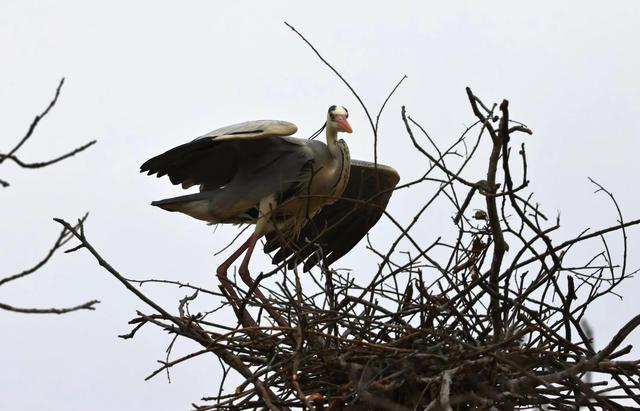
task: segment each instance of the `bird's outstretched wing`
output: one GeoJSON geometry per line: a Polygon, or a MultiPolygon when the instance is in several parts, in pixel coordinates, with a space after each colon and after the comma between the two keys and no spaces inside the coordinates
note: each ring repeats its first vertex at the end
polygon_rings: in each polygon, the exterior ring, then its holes
{"type": "Polygon", "coordinates": [[[231,125],[217,129],[197,138],[195,141],[206,139],[215,139],[218,141],[222,140],[243,138],[244,139],[254,139],[272,136],[286,136],[293,135],[297,130],[297,126],[290,122],[278,120],[255,120],[231,125]]]}
{"type": "Polygon", "coordinates": [[[277,250],[273,258],[274,265],[288,259],[289,268],[304,262],[304,271],[308,271],[322,259],[329,265],[343,256],[355,246],[380,219],[400,178],[397,172],[393,168],[379,164],[375,167],[372,163],[352,159],[348,184],[341,198],[332,204],[325,207],[305,225],[297,239],[286,238],[277,231],[268,233],[264,251],[268,253],[277,250]]]}
{"type": "Polygon", "coordinates": [[[246,158],[250,159],[253,150],[259,153],[268,150],[270,146],[282,143],[276,138],[292,135],[297,131],[296,125],[290,122],[274,120],[259,120],[236,124],[218,129],[204,135],[188,143],[176,147],[146,161],[141,167],[141,172],[146,172],[150,175],[157,174],[158,178],[167,174],[173,184],[182,184],[183,188],[188,188],[194,185],[203,185],[209,189],[221,187],[231,180],[237,171],[240,163],[246,158]],[[249,148],[242,143],[252,141],[249,148]]]}

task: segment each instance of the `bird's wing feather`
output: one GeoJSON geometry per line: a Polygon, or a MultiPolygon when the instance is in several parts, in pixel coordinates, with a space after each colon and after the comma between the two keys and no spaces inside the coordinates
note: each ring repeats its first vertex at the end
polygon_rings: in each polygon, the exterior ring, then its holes
{"type": "Polygon", "coordinates": [[[204,135],[188,143],[180,145],[146,161],[141,167],[141,172],[146,172],[150,175],[157,174],[158,178],[167,174],[173,184],[182,184],[184,189],[195,185],[204,185],[210,189],[221,187],[231,180],[240,167],[239,161],[247,156],[239,155],[239,151],[253,150],[261,152],[274,144],[278,144],[281,137],[288,136],[296,132],[297,128],[293,123],[275,120],[259,120],[236,124],[218,129],[204,135]],[[251,144],[251,147],[243,147],[245,142],[251,144]]]}
{"type": "Polygon", "coordinates": [[[273,258],[274,265],[287,260],[290,267],[304,262],[304,270],[308,271],[323,258],[327,265],[336,261],[352,249],[380,219],[399,180],[399,175],[393,168],[379,164],[375,167],[372,163],[352,159],[350,176],[347,187],[341,198],[332,204],[325,207],[303,228],[298,239],[285,238],[276,231],[268,234],[264,252],[277,251],[273,258]]]}
{"type": "Polygon", "coordinates": [[[255,121],[249,121],[228,126],[217,129],[197,138],[196,140],[209,139],[215,139],[219,141],[229,139],[250,139],[267,137],[272,136],[289,136],[294,134],[297,130],[297,126],[291,122],[276,120],[257,120],[255,121]]]}

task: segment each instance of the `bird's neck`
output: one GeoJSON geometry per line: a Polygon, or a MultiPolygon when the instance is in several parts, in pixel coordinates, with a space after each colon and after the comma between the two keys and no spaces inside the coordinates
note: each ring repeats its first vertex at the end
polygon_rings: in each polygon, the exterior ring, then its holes
{"type": "Polygon", "coordinates": [[[326,131],[326,135],[327,145],[330,153],[333,158],[336,159],[340,158],[341,154],[341,151],[337,143],[337,130],[328,127],[326,131]]]}

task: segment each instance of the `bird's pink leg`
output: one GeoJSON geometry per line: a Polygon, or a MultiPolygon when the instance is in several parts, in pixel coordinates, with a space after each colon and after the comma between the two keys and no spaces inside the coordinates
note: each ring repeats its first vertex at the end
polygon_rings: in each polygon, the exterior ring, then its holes
{"type": "MultiPolygon", "coordinates": [[[[254,288],[254,282],[251,276],[248,268],[250,259],[252,255],[254,249],[259,237],[254,233],[248,240],[246,244],[247,246],[247,250],[242,262],[239,268],[238,272],[241,278],[245,284],[251,288],[254,288]]],[[[267,300],[263,293],[255,286],[254,293],[264,302],[268,301],[267,300]]]]}
{"type": "Polygon", "coordinates": [[[240,246],[234,253],[217,268],[216,272],[221,284],[222,289],[227,292],[230,302],[236,311],[240,315],[243,320],[244,326],[257,326],[256,323],[246,310],[240,308],[240,299],[227,275],[227,272],[232,263],[238,259],[250,244],[251,237],[240,246]]]}
{"type": "Polygon", "coordinates": [[[251,236],[226,260],[217,268],[217,273],[218,277],[223,278],[227,281],[229,281],[227,277],[227,272],[229,268],[242,254],[249,247],[251,240],[253,236],[251,236]]]}
{"type": "MultiPolygon", "coordinates": [[[[238,271],[242,280],[255,294],[276,321],[281,326],[287,326],[286,321],[277,313],[272,309],[269,302],[260,289],[256,287],[254,282],[250,275],[248,267],[253,251],[260,236],[254,233],[226,260],[220,265],[216,271],[222,286],[229,296],[232,304],[236,310],[246,311],[241,303],[241,299],[236,292],[232,283],[228,277],[227,272],[230,266],[246,251],[245,255],[238,271]]],[[[256,326],[255,321],[246,313],[245,317],[247,317],[248,326],[256,326]]]]}
{"type": "Polygon", "coordinates": [[[275,208],[277,204],[275,199],[273,196],[269,196],[261,199],[259,206],[259,215],[254,232],[243,246],[247,250],[238,271],[243,282],[251,288],[249,289],[254,289],[255,294],[264,303],[268,305],[267,299],[257,287],[254,287],[254,282],[249,273],[249,262],[257,242],[259,238],[263,236],[267,229],[269,218],[273,209],[275,208]]]}
{"type": "Polygon", "coordinates": [[[288,323],[273,309],[269,301],[256,285],[251,276],[248,268],[250,259],[256,244],[261,235],[255,233],[248,239],[247,251],[239,268],[238,273],[245,284],[251,289],[264,305],[264,307],[271,315],[280,327],[287,327],[288,323]]]}
{"type": "Polygon", "coordinates": [[[260,216],[256,222],[256,227],[254,232],[243,245],[239,248],[224,262],[217,268],[217,274],[223,287],[234,301],[236,310],[245,312],[244,307],[227,276],[227,270],[239,257],[246,249],[246,252],[238,271],[242,280],[263,304],[264,308],[267,310],[280,326],[287,326],[286,322],[271,306],[264,294],[258,289],[250,275],[248,266],[258,239],[262,237],[266,231],[269,216],[276,204],[273,195],[260,200],[259,210],[260,216]]]}

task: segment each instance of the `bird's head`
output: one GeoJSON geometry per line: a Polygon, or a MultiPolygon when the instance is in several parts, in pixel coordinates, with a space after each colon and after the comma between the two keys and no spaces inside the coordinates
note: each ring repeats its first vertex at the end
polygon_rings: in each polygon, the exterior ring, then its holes
{"type": "Polygon", "coordinates": [[[342,106],[334,105],[329,108],[327,116],[327,128],[331,128],[339,132],[343,132],[352,133],[352,129],[347,119],[348,117],[348,113],[347,109],[342,106]]]}

